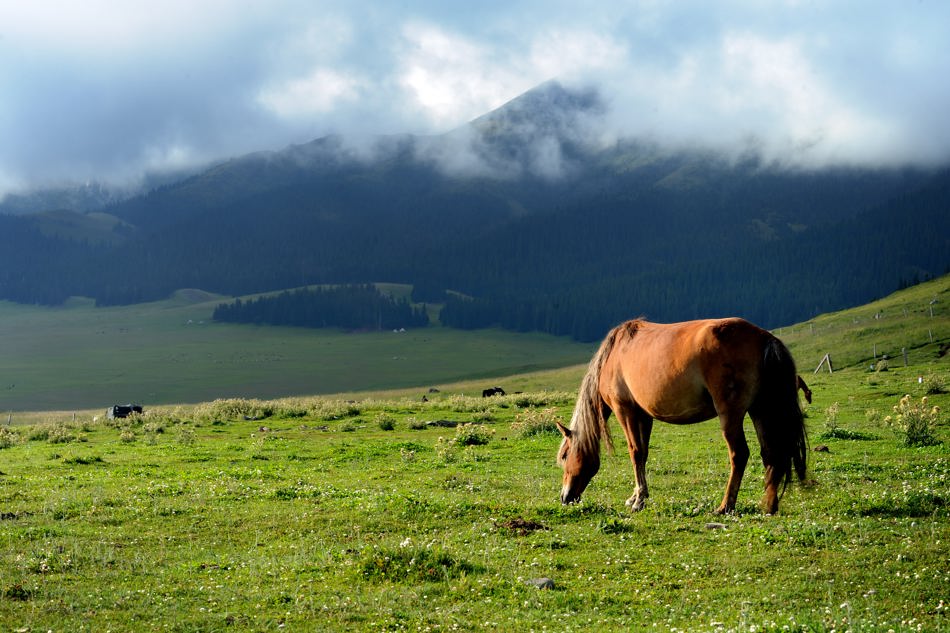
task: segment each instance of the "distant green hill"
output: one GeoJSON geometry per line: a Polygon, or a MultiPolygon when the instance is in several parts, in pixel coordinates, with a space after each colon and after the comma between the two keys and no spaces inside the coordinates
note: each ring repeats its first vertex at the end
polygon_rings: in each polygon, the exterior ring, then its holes
{"type": "Polygon", "coordinates": [[[780,329],[776,332],[790,347],[798,362],[800,371],[809,372],[816,369],[826,354],[830,355],[835,370],[846,369],[868,370],[886,357],[889,366],[904,367],[904,351],[907,352],[908,363],[917,366],[940,364],[950,372],[950,275],[944,275],[938,279],[910,287],[865,305],[820,316],[801,324],[780,329]]]}

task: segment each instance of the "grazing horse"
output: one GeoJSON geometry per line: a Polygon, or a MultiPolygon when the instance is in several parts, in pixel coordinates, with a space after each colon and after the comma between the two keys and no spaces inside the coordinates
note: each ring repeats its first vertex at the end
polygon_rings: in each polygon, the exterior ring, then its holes
{"type": "Polygon", "coordinates": [[[635,490],[626,503],[634,512],[643,508],[648,495],[645,469],[654,419],[676,424],[691,424],[717,417],[730,454],[731,471],[722,502],[716,513],[732,513],[750,452],[742,426],[747,411],[751,418],[760,444],[765,473],[764,511],[776,513],[780,496],[791,479],[793,466],[800,480],[805,480],[807,445],[803,416],[798,400],[795,364],[786,346],[770,333],[740,318],[660,324],[639,320],[628,321],[611,330],[592,359],[582,383],[569,428],[557,423],[564,438],[558,451],[558,462],[564,471],[561,499],[564,504],[576,502],[600,467],[600,444],[602,439],[612,446],[607,417],[614,412],[624,432],[635,474],[635,490]]]}
{"type": "Polygon", "coordinates": [[[812,404],[812,392],[800,375],[796,375],[797,384],[797,388],[801,390],[807,403],[812,404]]]}

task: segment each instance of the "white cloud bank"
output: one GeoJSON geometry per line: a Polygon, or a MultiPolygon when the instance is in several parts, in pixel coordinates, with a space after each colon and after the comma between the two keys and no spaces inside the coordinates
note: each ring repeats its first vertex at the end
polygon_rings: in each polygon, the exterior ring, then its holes
{"type": "Polygon", "coordinates": [[[950,4],[937,0],[904,3],[694,2],[647,0],[616,3],[518,0],[462,4],[417,0],[401,3],[331,0],[114,2],[35,1],[0,4],[0,192],[67,181],[130,182],[148,170],[174,168],[304,141],[329,133],[353,134],[440,133],[458,127],[551,77],[596,86],[608,104],[605,133],[614,137],[641,136],[679,145],[698,143],[735,151],[755,149],[771,159],[792,164],[924,164],[950,160],[950,82],[950,4]]]}

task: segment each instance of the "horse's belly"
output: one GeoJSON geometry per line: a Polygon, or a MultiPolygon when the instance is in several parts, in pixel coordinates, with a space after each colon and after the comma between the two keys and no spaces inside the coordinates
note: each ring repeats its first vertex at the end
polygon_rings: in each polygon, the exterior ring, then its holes
{"type": "Polygon", "coordinates": [[[651,414],[655,419],[665,422],[675,424],[692,424],[708,420],[718,416],[714,408],[709,408],[701,408],[690,411],[684,411],[673,413],[667,412],[651,414]]]}
{"type": "Polygon", "coordinates": [[[672,381],[660,389],[633,389],[633,396],[638,405],[655,419],[665,422],[677,424],[689,424],[703,421],[716,417],[717,413],[711,397],[704,387],[691,381],[672,381]]]}

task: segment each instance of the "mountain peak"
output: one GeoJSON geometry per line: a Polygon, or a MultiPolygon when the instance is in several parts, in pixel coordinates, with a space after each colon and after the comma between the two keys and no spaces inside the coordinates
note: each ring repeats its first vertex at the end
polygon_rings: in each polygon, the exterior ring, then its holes
{"type": "Polygon", "coordinates": [[[575,170],[578,160],[591,154],[599,137],[598,127],[606,108],[596,89],[567,87],[555,80],[550,80],[500,106],[446,136],[465,139],[470,156],[487,173],[502,177],[530,175],[544,179],[558,178],[575,170]]]}
{"type": "Polygon", "coordinates": [[[598,91],[593,88],[568,88],[556,80],[549,80],[511,100],[498,108],[472,121],[470,125],[486,136],[499,135],[528,128],[536,135],[567,136],[576,136],[576,127],[581,119],[599,117],[605,113],[606,107],[598,91]]]}

